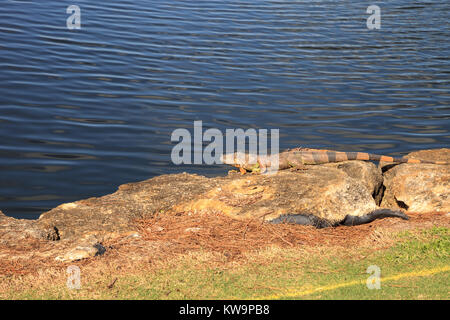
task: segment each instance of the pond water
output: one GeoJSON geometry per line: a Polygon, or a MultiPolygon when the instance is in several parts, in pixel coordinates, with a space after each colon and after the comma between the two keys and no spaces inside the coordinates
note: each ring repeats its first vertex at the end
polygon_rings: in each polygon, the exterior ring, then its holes
{"type": "Polygon", "coordinates": [[[43,212],[62,203],[113,192],[120,184],[147,179],[156,175],[186,171],[208,175],[225,174],[229,168],[222,165],[173,165],[170,156],[174,143],[170,141],[171,133],[178,128],[192,129],[194,120],[202,120],[204,128],[280,129],[280,149],[301,146],[349,151],[362,151],[399,156],[418,149],[448,147],[450,140],[450,54],[449,1],[376,1],[381,10],[381,30],[369,30],[366,25],[368,1],[177,1],[112,0],[108,1],[11,1],[3,0],[0,9],[0,210],[9,215],[22,218],[36,218],[43,212]],[[81,13],[81,30],[69,30],[66,25],[68,5],[79,5],[81,13]]]}

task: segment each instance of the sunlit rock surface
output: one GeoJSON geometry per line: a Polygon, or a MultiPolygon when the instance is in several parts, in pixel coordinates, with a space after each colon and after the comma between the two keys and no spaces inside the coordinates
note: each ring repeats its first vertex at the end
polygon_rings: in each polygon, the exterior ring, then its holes
{"type": "MultiPolygon", "coordinates": [[[[414,212],[450,212],[450,165],[416,164],[401,164],[390,169],[384,173],[384,184],[386,188],[381,206],[396,209],[402,208],[414,212]]],[[[435,150],[424,150],[410,153],[407,157],[426,160],[438,160],[450,162],[450,149],[437,149],[435,150]]]]}

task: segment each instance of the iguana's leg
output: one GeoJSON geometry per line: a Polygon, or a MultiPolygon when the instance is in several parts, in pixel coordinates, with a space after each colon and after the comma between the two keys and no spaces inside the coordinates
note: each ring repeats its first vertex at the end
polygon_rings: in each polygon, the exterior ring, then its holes
{"type": "Polygon", "coordinates": [[[267,171],[267,167],[265,163],[265,161],[264,161],[258,157],[258,160],[257,161],[259,166],[260,172],[261,173],[265,173],[267,171]]]}
{"type": "Polygon", "coordinates": [[[242,167],[239,167],[239,170],[242,175],[246,174],[247,172],[247,170],[242,167]]]}

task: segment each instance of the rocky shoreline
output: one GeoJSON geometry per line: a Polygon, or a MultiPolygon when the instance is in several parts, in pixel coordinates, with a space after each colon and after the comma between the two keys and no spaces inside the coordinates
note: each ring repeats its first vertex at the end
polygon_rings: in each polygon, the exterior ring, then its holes
{"type": "MultiPolygon", "coordinates": [[[[184,213],[197,214],[220,213],[239,220],[259,219],[263,221],[269,221],[286,214],[307,213],[331,222],[340,221],[348,215],[361,216],[381,208],[419,213],[440,212],[450,213],[450,167],[446,165],[418,164],[404,164],[396,165],[358,161],[348,161],[339,163],[309,166],[307,170],[283,170],[274,175],[264,175],[231,173],[227,176],[210,178],[188,173],[159,176],[142,182],[121,185],[115,193],[96,198],[92,198],[64,204],[42,214],[38,220],[24,220],[7,217],[0,210],[0,262],[13,259],[26,259],[30,256],[52,257],[56,261],[73,261],[101,254],[107,249],[101,244],[106,240],[122,237],[140,237],[137,221],[158,215],[173,213],[184,213]],[[45,244],[11,256],[11,249],[29,241],[38,241],[45,244]]],[[[450,148],[412,152],[408,157],[426,160],[450,161],[450,148]]]]}

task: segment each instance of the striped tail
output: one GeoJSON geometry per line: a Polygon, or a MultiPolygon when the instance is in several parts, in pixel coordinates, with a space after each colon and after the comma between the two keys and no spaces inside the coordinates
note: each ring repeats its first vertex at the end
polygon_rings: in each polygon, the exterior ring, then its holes
{"type": "Polygon", "coordinates": [[[448,165],[450,163],[443,161],[434,161],[414,159],[402,157],[393,157],[381,155],[372,154],[360,152],[349,152],[329,151],[323,150],[325,151],[292,151],[296,156],[300,156],[302,159],[304,164],[319,164],[335,162],[341,162],[351,160],[376,161],[399,163],[429,164],[448,165]]]}

